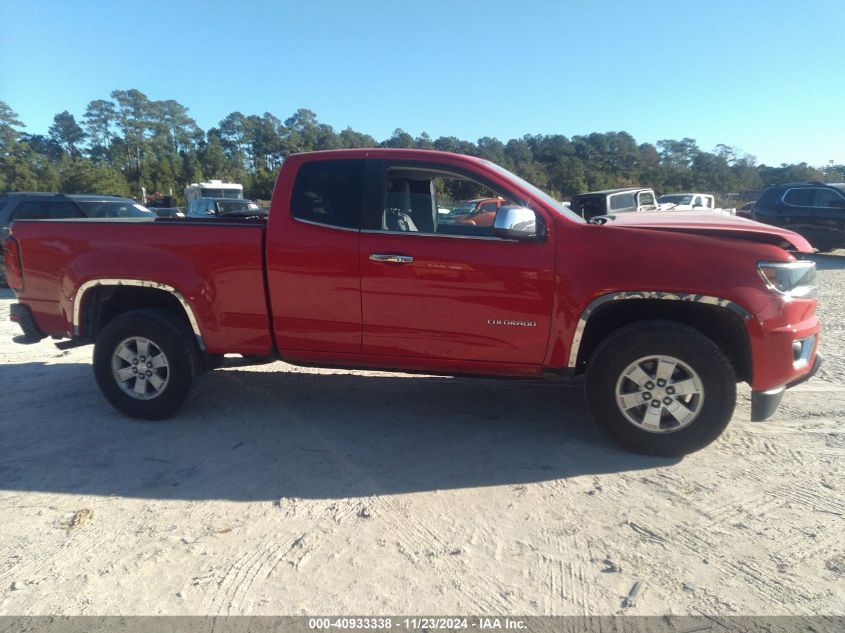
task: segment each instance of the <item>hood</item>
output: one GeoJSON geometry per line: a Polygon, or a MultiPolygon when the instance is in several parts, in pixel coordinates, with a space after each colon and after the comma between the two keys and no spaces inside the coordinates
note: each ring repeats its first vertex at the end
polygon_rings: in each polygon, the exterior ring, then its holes
{"type": "Polygon", "coordinates": [[[721,215],[710,211],[649,211],[643,212],[618,213],[603,226],[607,228],[647,229],[710,236],[720,238],[736,239],[776,245],[789,250],[795,250],[806,253],[813,253],[813,248],[805,238],[794,232],[781,228],[734,216],[721,215]]]}

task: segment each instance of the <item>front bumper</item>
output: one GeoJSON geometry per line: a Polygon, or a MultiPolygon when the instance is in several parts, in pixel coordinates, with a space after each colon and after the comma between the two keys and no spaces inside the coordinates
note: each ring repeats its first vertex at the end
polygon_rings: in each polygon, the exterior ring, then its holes
{"type": "Polygon", "coordinates": [[[773,416],[777,409],[786,390],[808,380],[816,374],[821,365],[823,360],[822,355],[817,352],[812,366],[809,372],[803,374],[798,378],[787,384],[778,388],[765,391],[752,391],[751,400],[751,420],[757,422],[766,420],[773,416]]]}

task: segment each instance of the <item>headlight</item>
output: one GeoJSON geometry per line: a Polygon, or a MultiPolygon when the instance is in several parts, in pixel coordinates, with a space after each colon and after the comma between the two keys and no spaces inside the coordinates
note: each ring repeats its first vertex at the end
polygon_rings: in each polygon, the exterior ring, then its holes
{"type": "Polygon", "coordinates": [[[808,261],[799,261],[795,262],[758,262],[758,269],[767,286],[776,292],[791,298],[815,298],[817,289],[816,280],[816,266],[814,262],[808,261]]]}

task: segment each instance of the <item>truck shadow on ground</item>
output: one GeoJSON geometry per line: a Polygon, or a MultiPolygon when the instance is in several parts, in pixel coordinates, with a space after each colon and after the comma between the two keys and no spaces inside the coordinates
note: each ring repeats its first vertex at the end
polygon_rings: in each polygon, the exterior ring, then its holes
{"type": "Polygon", "coordinates": [[[589,420],[580,387],[526,381],[352,374],[319,374],[283,370],[284,364],[212,372],[195,399],[170,421],[152,422],[131,420],[113,411],[99,395],[89,365],[76,363],[0,365],[0,383],[10,395],[0,430],[4,445],[0,458],[1,489],[165,499],[275,500],[283,497],[338,498],[524,483],[665,466],[678,460],[634,455],[614,446],[589,420]]]}

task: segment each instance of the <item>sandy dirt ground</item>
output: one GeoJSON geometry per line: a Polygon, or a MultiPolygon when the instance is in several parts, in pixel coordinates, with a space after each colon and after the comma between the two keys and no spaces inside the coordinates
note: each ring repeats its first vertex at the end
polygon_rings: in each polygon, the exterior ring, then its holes
{"type": "Polygon", "coordinates": [[[63,352],[47,341],[29,347],[12,343],[18,327],[8,322],[9,290],[0,291],[0,614],[619,614],[845,614],[845,319],[845,256],[818,256],[826,364],[816,379],[789,392],[775,420],[749,423],[749,389],[743,385],[736,415],[725,435],[714,445],[682,460],[640,457],[615,448],[589,422],[580,389],[557,384],[301,369],[280,363],[212,372],[199,395],[175,420],[158,423],[132,421],[115,413],[100,396],[90,368],[91,346],[63,352]],[[625,607],[625,597],[637,580],[644,588],[635,606],[625,607]]]}

